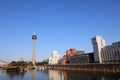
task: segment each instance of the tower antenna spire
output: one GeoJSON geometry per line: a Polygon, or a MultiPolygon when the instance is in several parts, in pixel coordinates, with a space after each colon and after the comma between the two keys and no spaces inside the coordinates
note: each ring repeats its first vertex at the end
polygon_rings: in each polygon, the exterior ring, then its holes
{"type": "Polygon", "coordinates": [[[33,34],[34,35],[36,35],[35,31],[33,34]]]}

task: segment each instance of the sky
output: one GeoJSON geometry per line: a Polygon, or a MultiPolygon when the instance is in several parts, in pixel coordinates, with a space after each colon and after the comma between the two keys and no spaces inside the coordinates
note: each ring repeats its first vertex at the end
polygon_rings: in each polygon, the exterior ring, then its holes
{"type": "Polygon", "coordinates": [[[47,59],[51,56],[52,51],[55,50],[62,56],[65,55],[67,49],[74,48],[78,50],[83,50],[86,52],[93,52],[93,48],[92,45],[91,40],[95,35],[99,35],[103,37],[106,41],[107,45],[120,41],[120,0],[0,0],[0,59],[9,62],[14,60],[17,61],[21,59],[19,58],[24,58],[25,61],[31,61],[32,57],[32,36],[34,32],[35,32],[37,36],[36,45],[36,61],[41,61],[47,59]]]}

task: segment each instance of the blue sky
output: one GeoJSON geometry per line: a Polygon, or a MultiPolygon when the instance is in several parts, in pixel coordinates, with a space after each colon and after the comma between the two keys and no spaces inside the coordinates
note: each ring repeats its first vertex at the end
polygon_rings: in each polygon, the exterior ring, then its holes
{"type": "Polygon", "coordinates": [[[105,39],[107,44],[111,44],[113,42],[120,41],[120,1],[118,0],[0,0],[0,59],[7,61],[18,60],[19,60],[21,56],[25,60],[31,60],[32,52],[32,41],[31,37],[34,32],[36,32],[38,38],[36,44],[36,60],[39,61],[46,59],[51,55],[52,50],[57,50],[60,55],[62,56],[64,55],[66,50],[71,48],[75,48],[79,50],[83,50],[86,52],[92,52],[93,50],[91,40],[91,38],[98,34],[99,35],[100,35],[105,39]]]}

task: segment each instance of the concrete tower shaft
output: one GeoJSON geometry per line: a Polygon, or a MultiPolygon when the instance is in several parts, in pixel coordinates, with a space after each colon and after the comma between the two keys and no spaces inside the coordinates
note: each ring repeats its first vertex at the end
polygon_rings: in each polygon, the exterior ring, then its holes
{"type": "Polygon", "coordinates": [[[33,46],[32,47],[32,63],[35,67],[35,59],[36,47],[36,41],[37,37],[35,33],[32,35],[33,46]]]}

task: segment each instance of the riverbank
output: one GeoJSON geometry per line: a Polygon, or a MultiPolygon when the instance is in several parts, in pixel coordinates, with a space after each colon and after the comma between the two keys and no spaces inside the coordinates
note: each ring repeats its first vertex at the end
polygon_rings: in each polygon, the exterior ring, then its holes
{"type": "MultiPolygon", "coordinates": [[[[114,63],[108,64],[97,64],[93,63],[95,64],[91,63],[93,64],[67,64],[61,65],[63,64],[59,65],[44,65],[45,68],[53,69],[60,70],[73,70],[86,71],[94,71],[107,72],[115,72],[115,73],[119,72],[120,74],[120,63],[116,63],[112,64],[114,63]]],[[[42,67],[43,67],[43,66],[42,65],[42,67]]]]}

